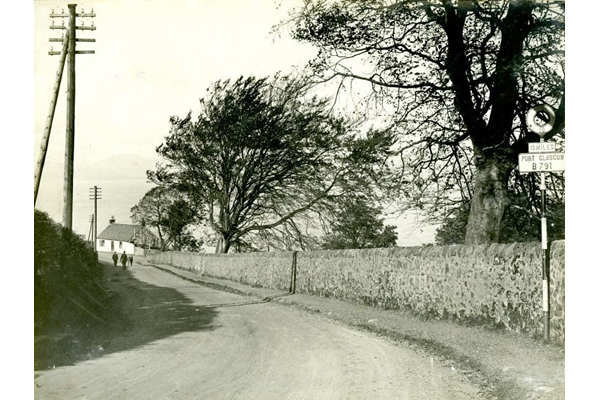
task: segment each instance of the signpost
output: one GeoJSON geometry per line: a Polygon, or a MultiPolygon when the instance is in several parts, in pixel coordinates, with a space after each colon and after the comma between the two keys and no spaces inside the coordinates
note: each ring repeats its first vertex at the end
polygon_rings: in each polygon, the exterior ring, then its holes
{"type": "Polygon", "coordinates": [[[541,234],[542,256],[542,284],[544,323],[544,340],[549,340],[549,280],[550,272],[549,253],[547,235],[546,200],[546,195],[545,174],[549,172],[565,172],[565,157],[564,153],[556,152],[556,147],[554,142],[544,142],[544,135],[552,130],[555,119],[554,111],[549,105],[541,104],[530,109],[527,114],[527,125],[530,130],[540,136],[540,143],[529,143],[529,153],[520,153],[518,159],[519,173],[540,173],[541,205],[541,234]]]}
{"type": "Polygon", "coordinates": [[[536,172],[561,172],[565,171],[565,153],[553,152],[551,153],[520,153],[518,160],[519,170],[521,173],[536,172]]]}

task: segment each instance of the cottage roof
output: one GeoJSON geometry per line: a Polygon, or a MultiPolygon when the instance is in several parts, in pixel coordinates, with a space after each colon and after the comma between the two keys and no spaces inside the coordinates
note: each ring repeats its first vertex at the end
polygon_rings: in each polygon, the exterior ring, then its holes
{"type": "Polygon", "coordinates": [[[143,229],[141,225],[125,224],[112,223],[98,235],[98,239],[125,241],[125,242],[132,241],[136,233],[138,233],[143,229]]]}

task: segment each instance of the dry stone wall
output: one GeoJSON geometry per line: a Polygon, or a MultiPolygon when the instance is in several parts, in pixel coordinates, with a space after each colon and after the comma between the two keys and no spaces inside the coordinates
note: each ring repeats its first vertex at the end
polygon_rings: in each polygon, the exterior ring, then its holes
{"type": "MultiPolygon", "coordinates": [[[[460,323],[495,326],[539,337],[543,331],[542,292],[542,251],[539,243],[516,243],[472,246],[435,246],[403,248],[297,252],[296,257],[296,291],[390,309],[406,309],[423,318],[451,319],[460,323]]],[[[208,254],[167,252],[149,257],[153,262],[169,264],[205,275],[252,285],[282,290],[289,290],[294,254],[290,252],[223,254],[208,254]]],[[[550,328],[552,341],[564,344],[565,320],[565,241],[556,241],[551,244],[550,308],[551,322],[550,328]]]]}
{"type": "Polygon", "coordinates": [[[151,262],[166,264],[195,272],[201,275],[224,279],[259,287],[264,287],[281,290],[288,290],[291,282],[291,261],[293,252],[284,252],[244,253],[214,254],[179,252],[164,252],[146,257],[151,262]]]}

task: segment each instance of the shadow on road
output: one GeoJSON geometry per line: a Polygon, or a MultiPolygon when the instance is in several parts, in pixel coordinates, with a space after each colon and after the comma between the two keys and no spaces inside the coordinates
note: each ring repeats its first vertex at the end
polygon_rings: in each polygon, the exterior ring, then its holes
{"type": "Polygon", "coordinates": [[[113,303],[109,313],[104,313],[104,323],[98,322],[96,326],[89,326],[75,330],[67,326],[62,333],[36,339],[35,369],[38,370],[73,364],[80,361],[98,358],[111,353],[132,349],[166,337],[185,332],[209,330],[213,329],[211,323],[218,312],[212,307],[191,305],[191,301],[175,289],[154,286],[136,279],[129,269],[123,270],[121,266],[114,267],[112,263],[102,262],[104,269],[104,286],[113,293],[111,298],[113,303]]]}
{"type": "Polygon", "coordinates": [[[284,294],[267,297],[261,300],[257,301],[242,302],[228,303],[206,305],[203,307],[212,308],[235,307],[239,306],[254,305],[267,303],[274,299],[293,295],[293,293],[284,293],[284,294]]]}
{"type": "MultiPolygon", "coordinates": [[[[184,280],[216,290],[227,292],[244,296],[247,293],[231,288],[231,287],[192,278],[179,274],[170,269],[159,266],[158,265],[150,264],[153,267],[162,271],[176,276],[184,280]]],[[[213,308],[230,307],[252,305],[267,303],[274,299],[293,295],[296,293],[291,291],[276,295],[266,297],[259,301],[240,302],[230,303],[226,303],[207,305],[205,307],[213,308]]]]}

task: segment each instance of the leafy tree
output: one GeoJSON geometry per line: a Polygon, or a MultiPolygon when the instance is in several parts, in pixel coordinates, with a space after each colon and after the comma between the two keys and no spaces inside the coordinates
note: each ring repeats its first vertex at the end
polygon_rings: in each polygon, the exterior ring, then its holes
{"type": "Polygon", "coordinates": [[[131,208],[131,217],[132,221],[145,227],[151,227],[155,229],[158,234],[161,245],[161,249],[172,248],[178,250],[198,250],[202,243],[196,239],[190,231],[190,227],[198,223],[201,218],[201,214],[198,214],[192,202],[187,201],[182,194],[168,189],[160,185],[149,190],[139,202],[131,208]]]}
{"type": "Polygon", "coordinates": [[[169,238],[168,242],[174,250],[199,251],[202,245],[202,241],[195,238],[193,234],[190,230],[190,226],[197,218],[195,210],[190,206],[188,202],[180,198],[175,200],[169,205],[167,219],[162,221],[169,238]]]}
{"type": "Polygon", "coordinates": [[[464,244],[464,242],[469,213],[469,203],[464,203],[464,204],[453,209],[443,222],[437,229],[435,233],[435,240],[436,244],[441,245],[464,244]]]}
{"type": "Polygon", "coordinates": [[[518,153],[527,152],[526,143],[540,139],[526,130],[525,115],[532,106],[545,102],[557,109],[555,127],[544,139],[564,138],[565,99],[564,94],[564,27],[565,6],[563,1],[393,0],[340,1],[308,0],[290,21],[295,39],[315,44],[320,52],[310,65],[321,82],[338,82],[341,94],[343,90],[366,91],[365,103],[380,115],[388,115],[398,134],[400,162],[397,184],[405,207],[423,210],[432,220],[441,221],[453,209],[467,202],[470,206],[465,242],[472,244],[492,242],[501,240],[502,221],[511,202],[508,182],[519,177],[514,172],[518,153]]]}
{"type": "Polygon", "coordinates": [[[156,229],[162,247],[164,247],[165,239],[165,235],[163,225],[163,221],[167,218],[169,205],[167,193],[162,186],[151,188],[136,205],[131,208],[131,218],[134,223],[139,224],[145,227],[151,227],[156,229]]]}
{"type": "Polygon", "coordinates": [[[171,131],[156,151],[167,162],[148,172],[149,179],[184,194],[195,203],[202,205],[209,225],[219,237],[217,251],[227,253],[231,246],[242,249],[244,242],[243,238],[284,226],[333,196],[339,195],[345,190],[341,183],[357,180],[357,176],[377,173],[377,165],[384,165],[391,139],[387,131],[370,130],[360,138],[353,134],[349,122],[331,114],[327,99],[308,96],[308,88],[302,79],[276,75],[272,80],[250,77],[216,82],[208,89],[206,97],[200,100],[200,114],[195,122],[189,112],[185,118],[171,117],[171,131]]]}
{"type": "Polygon", "coordinates": [[[331,224],[331,233],[325,236],[322,246],[325,249],[351,249],[372,248],[391,247],[396,245],[397,235],[395,231],[396,226],[385,225],[381,216],[381,210],[368,203],[366,198],[361,197],[351,197],[342,202],[334,216],[334,219],[331,224]]]}

